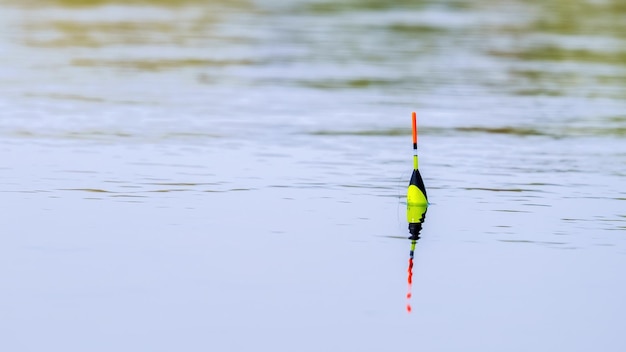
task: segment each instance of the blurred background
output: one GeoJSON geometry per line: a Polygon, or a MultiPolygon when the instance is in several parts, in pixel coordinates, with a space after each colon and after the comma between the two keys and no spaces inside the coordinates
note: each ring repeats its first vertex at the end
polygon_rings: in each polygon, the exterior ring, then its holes
{"type": "Polygon", "coordinates": [[[374,351],[418,348],[431,351],[625,350],[621,328],[626,310],[626,286],[619,272],[626,263],[626,2],[619,0],[429,0],[425,1],[325,0],[0,0],[0,191],[2,195],[0,270],[2,350],[12,351],[209,351],[374,351]],[[417,251],[411,315],[406,313],[406,267],[409,245],[404,213],[406,187],[411,170],[410,112],[418,113],[420,165],[431,203],[417,251]]]}

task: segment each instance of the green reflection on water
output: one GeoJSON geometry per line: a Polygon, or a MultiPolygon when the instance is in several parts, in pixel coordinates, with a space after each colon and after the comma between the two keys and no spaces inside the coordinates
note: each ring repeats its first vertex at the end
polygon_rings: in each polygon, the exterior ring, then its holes
{"type": "Polygon", "coordinates": [[[162,21],[139,21],[135,22],[125,21],[103,22],[93,21],[89,22],[65,21],[55,21],[40,23],[30,23],[26,26],[31,30],[39,30],[44,31],[51,30],[59,34],[53,38],[39,39],[32,38],[25,41],[31,46],[44,47],[101,47],[116,43],[131,44],[141,44],[149,42],[165,42],[167,37],[170,42],[177,39],[163,36],[175,33],[179,30],[174,24],[162,21]]]}
{"type": "MultiPolygon", "coordinates": [[[[518,126],[501,126],[497,127],[475,126],[465,126],[449,128],[441,127],[431,127],[420,129],[420,132],[429,135],[448,135],[460,133],[468,133],[490,135],[508,135],[522,137],[540,136],[554,138],[574,137],[583,136],[604,136],[621,137],[626,136],[626,127],[611,126],[607,125],[606,127],[590,126],[576,126],[570,127],[566,126],[552,127],[543,129],[530,127],[518,126]]],[[[321,130],[310,132],[311,135],[324,136],[402,136],[410,135],[410,129],[396,128],[382,129],[350,130],[321,130]]],[[[602,119],[609,124],[612,122],[617,123],[626,121],[626,116],[613,116],[602,119]]]]}
{"type": "Polygon", "coordinates": [[[570,49],[554,46],[543,46],[524,50],[516,52],[512,52],[492,51],[492,54],[496,56],[511,57],[529,61],[534,60],[557,61],[577,61],[601,63],[612,64],[621,64],[626,63],[626,51],[606,52],[581,49],[570,49]]]}
{"type": "MultiPolygon", "coordinates": [[[[614,74],[600,73],[593,73],[585,71],[557,71],[534,69],[530,70],[518,69],[514,69],[509,72],[513,79],[525,85],[511,90],[515,95],[538,96],[565,96],[573,90],[586,91],[585,95],[589,97],[600,96],[621,99],[626,98],[626,92],[622,87],[626,87],[626,73],[616,69],[614,74]],[[591,87],[595,88],[590,91],[591,87]]],[[[621,63],[615,62],[604,62],[604,64],[611,64],[618,68],[621,63]]],[[[598,63],[596,62],[590,61],[590,63],[598,63]]]]}
{"type": "Polygon", "coordinates": [[[84,7],[108,5],[143,5],[166,6],[173,7],[180,6],[184,6],[192,4],[214,4],[218,3],[225,4],[233,4],[237,5],[244,4],[249,4],[250,2],[246,0],[28,0],[24,1],[4,0],[0,2],[1,3],[11,3],[28,6],[54,6],[77,7],[84,7]]]}
{"type": "Polygon", "coordinates": [[[383,129],[367,130],[347,131],[327,130],[323,130],[315,131],[309,134],[315,135],[322,136],[385,136],[402,136],[409,135],[412,131],[409,129],[396,128],[394,129],[383,129]]]}
{"type": "MultiPolygon", "coordinates": [[[[122,44],[139,48],[145,44],[162,45],[165,53],[173,47],[212,48],[201,54],[195,52],[179,57],[116,57],[112,59],[93,59],[82,53],[67,60],[74,67],[105,67],[151,71],[162,71],[183,68],[262,65],[271,62],[298,60],[310,64],[304,57],[272,55],[264,59],[234,57],[224,54],[215,59],[220,50],[236,48],[236,52],[249,52],[247,44],[256,44],[262,49],[288,47],[312,52],[311,57],[333,63],[345,60],[349,63],[360,61],[371,66],[357,76],[312,78],[308,77],[276,78],[271,81],[325,90],[386,89],[413,86],[417,80],[410,72],[414,62],[430,62],[429,56],[452,47],[451,56],[468,54],[468,47],[455,48],[460,37],[471,39],[478,33],[483,38],[523,39],[521,45],[503,46],[486,44],[480,55],[491,55],[503,62],[567,62],[611,65],[614,71],[555,70],[551,67],[516,68],[511,73],[513,84],[507,86],[507,91],[520,96],[565,96],[572,92],[589,97],[599,96],[619,99],[626,97],[626,75],[623,70],[626,58],[626,28],[626,0],[589,1],[585,0],[526,1],[514,0],[509,3],[522,7],[532,14],[528,22],[464,25],[447,23],[446,18],[453,18],[462,12],[479,12],[503,4],[497,0],[439,0],[392,2],[384,0],[302,0],[293,2],[299,11],[308,11],[310,16],[328,19],[340,11],[341,22],[323,22],[338,29],[325,37],[311,35],[317,28],[298,28],[304,40],[296,42],[279,42],[286,37],[273,35],[259,39],[252,35],[257,29],[273,33],[272,21],[261,22],[270,25],[243,31],[248,23],[238,23],[223,12],[207,10],[205,5],[224,9],[231,8],[273,17],[295,27],[300,24],[285,18],[292,14],[259,10],[273,1],[224,0],[0,0],[0,4],[68,7],[67,17],[25,17],[23,41],[30,46],[42,48],[104,48],[122,44]],[[419,16],[388,20],[383,15],[381,23],[365,26],[352,22],[344,13],[366,11],[385,13],[400,8],[456,13],[451,17],[442,16],[440,21],[421,21],[419,16]],[[134,10],[135,20],[126,18],[74,17],[76,13],[98,13],[101,9],[75,10],[74,7],[93,7],[101,5],[142,5],[134,10]],[[193,15],[178,17],[179,9],[167,9],[166,18],[143,17],[144,9],[156,6],[188,6],[193,9],[193,15]],[[409,67],[407,77],[385,76],[376,70],[373,63],[381,67],[409,67]],[[608,41],[607,45],[590,45],[595,37],[608,41]],[[381,34],[383,39],[364,40],[370,33],[381,34]],[[344,19],[353,32],[341,33],[344,19]],[[335,41],[333,36],[346,37],[335,41]],[[538,36],[538,40],[526,38],[538,36]]],[[[285,4],[279,0],[274,0],[275,4],[285,4]]],[[[419,65],[414,70],[425,71],[419,65]]],[[[504,12],[502,16],[516,16],[504,12]]]]}
{"type": "Polygon", "coordinates": [[[308,11],[320,13],[329,13],[345,11],[362,10],[384,10],[392,8],[412,6],[413,7],[423,5],[426,1],[410,1],[398,2],[379,0],[346,0],[342,1],[323,1],[313,2],[305,7],[308,11]]]}
{"type": "Polygon", "coordinates": [[[252,60],[221,60],[203,59],[189,58],[187,59],[162,59],[154,60],[150,59],[140,60],[108,60],[86,59],[76,59],[72,61],[73,66],[88,67],[111,67],[125,69],[129,69],[145,71],[157,71],[168,70],[192,67],[217,67],[233,65],[244,65],[251,64],[252,60]]]}
{"type": "Polygon", "coordinates": [[[334,79],[306,80],[304,80],[297,82],[303,86],[320,89],[354,89],[387,86],[397,86],[399,82],[398,80],[388,79],[359,78],[355,79],[344,80],[334,79]]]}
{"type": "Polygon", "coordinates": [[[521,38],[531,35],[542,35],[541,40],[537,40],[531,45],[520,45],[515,50],[491,50],[490,54],[499,57],[530,61],[578,62],[617,65],[623,66],[626,62],[626,44],[623,40],[626,36],[626,1],[620,0],[591,1],[581,0],[561,0],[547,1],[536,0],[529,2],[535,9],[536,18],[528,23],[517,26],[504,27],[504,31],[510,31],[521,38]]]}
{"type": "Polygon", "coordinates": [[[622,0],[590,1],[580,0],[553,0],[551,1],[535,1],[541,8],[541,15],[539,20],[534,23],[534,29],[538,31],[559,34],[609,35],[617,37],[626,38],[626,22],[623,17],[626,13],[626,2],[622,0]]]}

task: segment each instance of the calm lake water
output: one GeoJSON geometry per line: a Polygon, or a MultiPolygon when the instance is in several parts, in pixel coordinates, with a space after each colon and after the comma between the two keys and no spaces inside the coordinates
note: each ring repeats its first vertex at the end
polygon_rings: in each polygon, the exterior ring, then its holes
{"type": "Polygon", "coordinates": [[[474,1],[294,0],[133,1],[95,0],[0,0],[0,189],[2,196],[0,226],[0,349],[4,351],[491,351],[624,351],[626,240],[626,5],[622,0],[474,1]],[[412,167],[410,111],[418,112],[420,165],[431,203],[415,256],[412,313],[406,312],[408,237],[404,213],[406,188],[412,167]]]}

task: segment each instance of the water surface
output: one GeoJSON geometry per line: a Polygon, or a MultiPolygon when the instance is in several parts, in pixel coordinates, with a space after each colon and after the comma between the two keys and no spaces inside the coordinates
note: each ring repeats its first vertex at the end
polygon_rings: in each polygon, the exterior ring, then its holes
{"type": "Polygon", "coordinates": [[[416,348],[431,351],[622,351],[626,287],[618,269],[626,263],[626,8],[621,1],[406,1],[399,5],[383,1],[199,1],[36,1],[0,0],[0,137],[2,210],[0,260],[2,348],[8,351],[173,351],[294,351],[378,351],[416,348]],[[406,273],[409,245],[403,211],[405,189],[411,169],[410,111],[418,111],[420,130],[420,168],[432,202],[416,252],[411,315],[405,312],[406,273]]]}

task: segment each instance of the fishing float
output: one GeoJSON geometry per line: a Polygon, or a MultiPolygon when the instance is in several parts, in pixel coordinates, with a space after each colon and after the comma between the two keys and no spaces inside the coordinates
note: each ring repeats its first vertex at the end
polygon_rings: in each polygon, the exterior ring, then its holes
{"type": "Polygon", "coordinates": [[[413,171],[410,179],[406,197],[408,229],[410,234],[411,245],[409,258],[408,275],[407,310],[410,313],[412,309],[410,302],[412,295],[412,290],[413,262],[416,243],[420,238],[420,234],[427,210],[429,204],[425,187],[422,177],[419,171],[419,162],[417,146],[418,137],[417,120],[416,113],[412,112],[412,130],[413,152],[413,171]]]}
{"type": "Polygon", "coordinates": [[[428,206],[428,200],[424,183],[419,170],[419,162],[417,145],[418,135],[416,112],[412,112],[412,128],[413,152],[413,170],[408,187],[406,200],[407,206],[407,214],[408,228],[411,235],[409,238],[413,241],[418,241],[428,206]]]}

